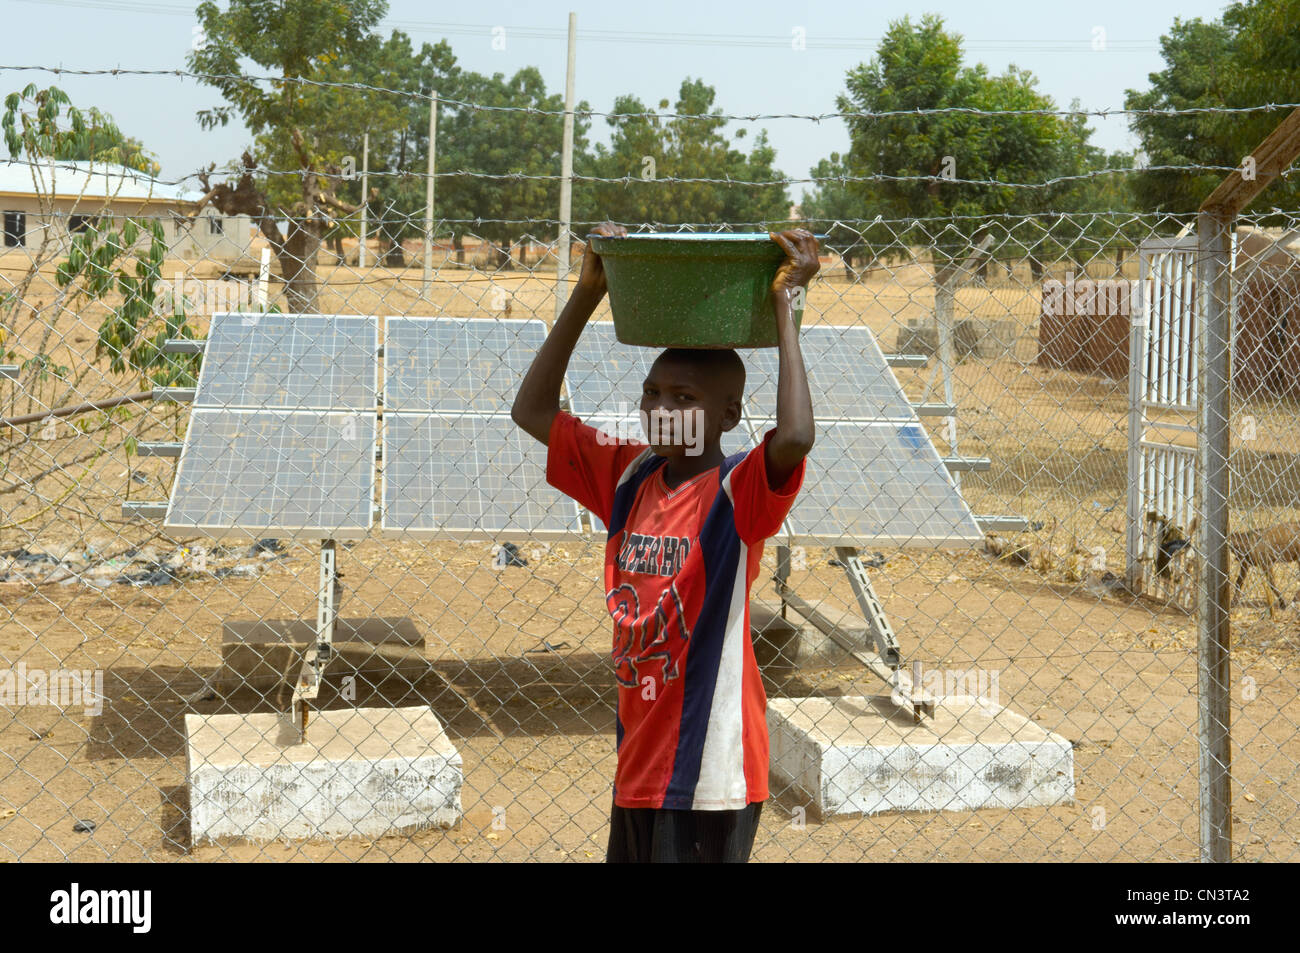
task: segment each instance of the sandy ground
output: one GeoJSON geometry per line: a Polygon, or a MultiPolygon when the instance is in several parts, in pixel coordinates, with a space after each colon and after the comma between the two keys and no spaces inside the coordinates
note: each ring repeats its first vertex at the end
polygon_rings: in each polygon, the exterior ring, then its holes
{"type": "MultiPolygon", "coordinates": [[[[614,758],[612,688],[598,549],[581,541],[554,545],[524,567],[493,572],[486,544],[392,542],[373,538],[342,549],[346,617],[408,616],[425,637],[430,673],[414,684],[384,684],[356,704],[431,704],[465,757],[464,820],[458,828],[360,841],[195,846],[189,842],[182,715],[282,708],[283,693],[240,692],[206,703],[185,701],[219,665],[222,621],[313,617],[316,550],[296,544],[255,578],[198,578],[152,588],[0,581],[0,666],[103,668],[108,699],[101,716],[40,706],[0,709],[0,858],[38,860],[603,859],[614,758]],[[82,818],[97,822],[93,834],[73,832],[82,818]],[[505,829],[491,826],[498,807],[505,807],[505,829]],[[564,648],[536,653],[543,640],[564,648]]],[[[1128,595],[1068,558],[1071,551],[1104,549],[1107,569],[1123,572],[1127,384],[1034,366],[1038,301],[1026,275],[996,276],[989,287],[961,291],[958,316],[1017,321],[1023,330],[1011,356],[964,362],[956,373],[959,452],[993,459],[990,473],[963,475],[963,491],[976,513],[1020,513],[1045,524],[1025,541],[1045,558],[1038,567],[1011,565],[975,551],[892,551],[872,578],[909,657],[933,667],[997,669],[1003,703],[1073,742],[1078,801],[1061,808],[883,815],[798,823],[796,798],[776,790],[764,814],[755,859],[1191,860],[1196,858],[1195,620],[1175,607],[1128,595]]],[[[154,405],[145,412],[84,415],[45,437],[1,438],[0,552],[97,548],[105,556],[146,544],[171,548],[197,542],[119,519],[122,499],[165,499],[175,461],[126,457],[123,439],[180,439],[184,409],[154,405]]],[[[1234,616],[1233,698],[1235,851],[1239,859],[1300,860],[1299,622],[1293,609],[1269,619],[1260,577],[1252,575],[1234,616]]],[[[323,269],[332,286],[320,309],[489,316],[492,288],[510,288],[513,316],[549,316],[550,279],[525,275],[441,277],[430,300],[419,301],[418,268],[402,276],[323,269]]],[[[1293,407],[1250,405],[1262,441],[1235,454],[1234,526],[1295,517],[1297,440],[1293,407]]],[[[928,314],[933,299],[921,268],[899,268],[851,285],[831,275],[810,294],[809,321],[868,324],[890,351],[899,325],[928,314]]],[[[120,393],[134,385],[89,360],[100,315],[86,307],[55,321],[45,352],[72,371],[0,401],[5,414],[120,393]]],[[[875,680],[853,663],[769,679],[772,695],[876,693],[875,680]]],[[[836,608],[852,604],[848,584],[823,551],[812,550],[794,582],[805,598],[836,608]]],[[[930,370],[898,372],[912,399],[925,395],[930,370]]],[[[29,348],[32,335],[19,329],[5,347],[29,348]]],[[[1298,585],[1293,567],[1279,569],[1288,596],[1298,585]]],[[[325,705],[349,705],[327,685],[325,705]]],[[[771,585],[763,581],[754,597],[772,599],[771,585]]]]}

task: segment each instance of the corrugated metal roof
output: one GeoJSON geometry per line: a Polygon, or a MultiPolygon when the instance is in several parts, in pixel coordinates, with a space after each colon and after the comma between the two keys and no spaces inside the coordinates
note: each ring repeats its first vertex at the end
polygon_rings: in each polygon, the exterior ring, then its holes
{"type": "Polygon", "coordinates": [[[0,163],[0,194],[13,194],[31,196],[39,194],[74,199],[82,196],[86,200],[107,196],[116,201],[142,200],[159,202],[182,203],[196,201],[200,196],[175,185],[164,184],[143,173],[121,166],[87,162],[57,161],[51,164],[40,163],[34,170],[31,162],[10,160],[0,163]]]}

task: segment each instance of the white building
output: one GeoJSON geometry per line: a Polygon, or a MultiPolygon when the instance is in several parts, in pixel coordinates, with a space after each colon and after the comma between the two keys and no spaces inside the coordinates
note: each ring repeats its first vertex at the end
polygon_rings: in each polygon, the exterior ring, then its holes
{"type": "Polygon", "coordinates": [[[168,185],[130,168],[96,162],[54,162],[49,164],[9,161],[0,163],[0,211],[3,215],[3,243],[0,254],[27,248],[29,255],[47,239],[66,246],[76,232],[84,231],[91,223],[113,221],[120,227],[126,218],[161,221],[170,258],[241,265],[251,261],[252,225],[248,216],[224,217],[209,206],[196,218],[189,217],[201,196],[173,185],[168,185]]]}

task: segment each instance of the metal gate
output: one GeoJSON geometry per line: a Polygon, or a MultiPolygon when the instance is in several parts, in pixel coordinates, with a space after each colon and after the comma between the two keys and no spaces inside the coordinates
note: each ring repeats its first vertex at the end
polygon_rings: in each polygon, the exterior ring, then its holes
{"type": "Polygon", "coordinates": [[[1190,608],[1194,598],[1196,561],[1191,558],[1196,502],[1197,407],[1196,298],[1195,273],[1197,241],[1195,234],[1143,242],[1139,249],[1139,278],[1133,307],[1130,343],[1130,385],[1126,556],[1127,582],[1132,591],[1171,600],[1190,608]]]}

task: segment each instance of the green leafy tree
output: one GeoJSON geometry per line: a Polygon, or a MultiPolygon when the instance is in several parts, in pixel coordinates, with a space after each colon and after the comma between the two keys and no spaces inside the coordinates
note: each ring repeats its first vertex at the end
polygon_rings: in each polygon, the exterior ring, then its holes
{"type": "Polygon", "coordinates": [[[892,243],[889,228],[874,220],[867,220],[876,213],[871,211],[866,197],[846,179],[850,174],[847,156],[834,151],[829,158],[822,159],[811,171],[811,177],[819,181],[810,189],[805,189],[800,205],[801,217],[820,233],[827,234],[826,244],[840,254],[848,278],[857,278],[859,263],[872,261],[892,243]]]}
{"type": "Polygon", "coordinates": [[[169,355],[162,350],[168,338],[195,338],[194,330],[188,324],[181,295],[164,296],[162,270],[167,248],[161,222],[154,220],[145,222],[127,218],[120,229],[91,226],[75,236],[67,257],[55,270],[55,285],[70,292],[68,301],[118,299],[100,326],[96,346],[96,357],[107,357],[113,373],[137,372],[145,386],[193,386],[196,382],[199,355],[169,355]],[[160,300],[171,306],[166,311],[158,308],[160,300]]]}
{"type": "MultiPolygon", "coordinates": [[[[232,0],[224,11],[212,2],[203,2],[196,11],[205,41],[187,55],[189,69],[206,75],[202,82],[217,88],[227,103],[199,112],[200,124],[206,128],[224,125],[237,115],[256,138],[256,145],[242,156],[242,168],[233,182],[211,183],[211,169],[199,176],[205,191],[203,199],[227,215],[249,215],[270,244],[280,266],[290,311],[312,311],[318,289],[316,261],[324,237],[341,216],[355,215],[360,208],[338,197],[340,140],[325,135],[334,119],[320,112],[323,100],[337,95],[336,107],[345,121],[376,105],[372,95],[360,90],[335,90],[328,94],[299,80],[320,80],[358,62],[375,62],[373,29],[388,10],[383,0],[232,0]],[[244,74],[247,60],[277,76],[269,88],[244,74]],[[258,175],[259,165],[293,175],[258,175]]],[[[370,118],[382,132],[400,121],[382,109],[370,118]]]]}
{"type": "MultiPolygon", "coordinates": [[[[493,109],[480,109],[448,103],[440,112],[437,149],[439,171],[467,173],[438,179],[437,216],[452,219],[483,219],[471,225],[451,226],[456,244],[471,233],[494,244],[499,267],[510,268],[512,260],[510,250],[514,243],[553,233],[554,225],[534,223],[539,219],[555,219],[559,209],[560,182],[554,178],[529,178],[560,175],[563,128],[563,95],[547,92],[540,71],[528,66],[508,78],[500,72],[489,77],[470,72],[459,75],[459,100],[493,109]],[[490,178],[481,176],[516,176],[521,178],[490,178]]],[[[587,144],[589,104],[582,102],[575,106],[574,141],[575,169],[581,168],[587,144]]]]}
{"type": "Polygon", "coordinates": [[[155,175],[161,170],[156,157],[147,151],[139,140],[124,134],[109,115],[94,107],[84,110],[74,107],[67,95],[57,87],[39,88],[34,84],[30,84],[21,91],[8,94],[2,123],[5,141],[12,159],[24,154],[31,156],[64,161],[91,161],[116,164],[150,175],[155,175]]]}
{"type": "Polygon", "coordinates": [[[997,216],[1039,216],[1051,220],[1068,204],[1070,182],[1039,188],[1014,188],[1011,183],[1039,184],[1085,171],[1089,160],[1088,129],[1081,121],[1040,113],[1056,110],[1052,99],[1039,91],[1033,74],[1013,66],[994,76],[982,65],[964,66],[960,36],[946,31],[940,17],[924,16],[918,24],[907,18],[891,23],[873,60],[850,70],[838,106],[849,114],[850,152],[825,167],[860,180],[810,195],[812,207],[872,220],[862,231],[861,244],[872,257],[906,257],[917,245],[929,249],[938,291],[960,277],[963,261],[984,243],[1002,255],[1040,249],[1051,229],[1010,224],[997,216]],[[870,113],[901,113],[882,117],[870,113]]]}
{"type": "MultiPolygon", "coordinates": [[[[1126,92],[1126,108],[1145,110],[1187,109],[1201,107],[1241,107],[1300,102],[1300,0],[1253,0],[1228,6],[1220,21],[1177,20],[1160,42],[1166,68],[1150,75],[1150,89],[1126,92]]],[[[1284,117],[1281,111],[1243,113],[1200,113],[1188,115],[1138,115],[1131,120],[1148,163],[1153,166],[1238,166],[1284,117]]],[[[1202,172],[1152,171],[1135,180],[1134,197],[1141,208],[1160,211],[1187,212],[1196,210],[1228,173],[1220,171],[1202,172]]],[[[1269,204],[1293,209],[1300,200],[1300,176],[1274,182],[1267,192],[1269,204]]]]}
{"type": "Polygon", "coordinates": [[[428,152],[429,94],[436,89],[441,97],[460,99],[462,73],[449,45],[444,41],[434,44],[424,43],[417,52],[404,35],[395,31],[389,42],[382,73],[384,85],[407,94],[397,102],[402,111],[401,122],[379,155],[381,171],[392,173],[378,178],[375,217],[377,232],[385,246],[384,261],[395,266],[403,264],[401,240],[424,234],[427,164],[428,152]]]}
{"type": "MultiPolygon", "coordinates": [[[[682,83],[670,117],[650,110],[635,96],[618,96],[607,120],[613,129],[610,146],[597,145],[590,164],[594,176],[625,181],[594,184],[582,190],[581,216],[593,221],[607,218],[631,224],[646,222],[661,224],[744,222],[781,223],[789,220],[789,198],[784,185],[723,184],[685,180],[700,179],[731,180],[738,183],[780,181],[785,175],[775,167],[775,150],[762,129],[747,153],[738,147],[746,132],[740,128],[729,141],[722,111],[713,107],[717,92],[702,80],[686,78],[682,83]]],[[[658,110],[669,110],[668,100],[661,100],[658,110]]]]}
{"type": "MultiPolygon", "coordinates": [[[[373,195],[368,204],[369,234],[380,239],[382,260],[391,267],[404,265],[401,241],[423,232],[430,90],[454,98],[459,91],[459,71],[448,43],[423,44],[417,51],[407,34],[394,30],[387,40],[373,34],[363,38],[346,61],[333,61],[321,67],[318,78],[328,83],[362,85],[375,90],[310,85],[303,90],[307,117],[306,134],[315,141],[327,168],[342,168],[347,161],[350,173],[334,180],[339,197],[361,207],[361,166],[365,135],[369,135],[369,170],[373,195]]],[[[259,153],[291,167],[295,157],[282,151],[282,137],[271,131],[258,138],[259,153]]],[[[339,217],[326,236],[341,253],[341,237],[357,234],[358,217],[339,217]]],[[[287,192],[296,184],[284,179],[268,182],[268,192],[282,206],[295,198],[287,192]]]]}
{"type": "MultiPolygon", "coordinates": [[[[161,267],[167,251],[161,222],[126,219],[119,228],[106,216],[107,224],[94,223],[76,235],[55,269],[55,284],[60,293],[48,310],[55,315],[79,300],[113,302],[100,329],[96,357],[107,356],[114,373],[136,372],[157,385],[193,383],[194,361],[188,357],[177,359],[162,353],[162,343],[169,337],[193,337],[181,305],[164,317],[154,307],[161,285],[161,267]]],[[[83,110],[74,106],[62,89],[29,87],[6,96],[0,123],[10,157],[38,164],[45,160],[117,162],[150,174],[157,169],[137,142],[122,134],[107,115],[94,108],[83,110]]],[[[31,300],[30,285],[46,265],[64,254],[65,246],[46,232],[38,248],[33,250],[30,268],[0,303],[0,344],[5,338],[3,327],[12,323],[15,311],[31,300]]],[[[41,380],[50,369],[59,370],[43,352],[27,362],[41,380]]],[[[40,194],[43,214],[52,216],[54,208],[50,195],[40,194]]]]}

